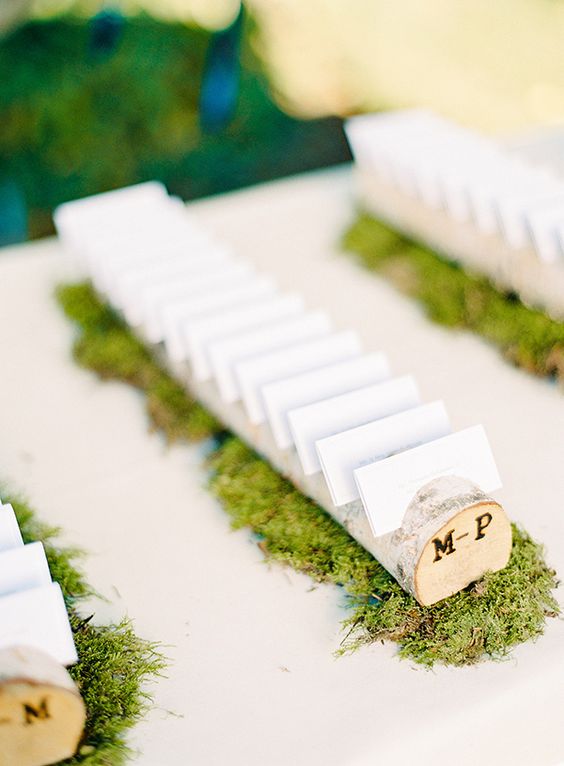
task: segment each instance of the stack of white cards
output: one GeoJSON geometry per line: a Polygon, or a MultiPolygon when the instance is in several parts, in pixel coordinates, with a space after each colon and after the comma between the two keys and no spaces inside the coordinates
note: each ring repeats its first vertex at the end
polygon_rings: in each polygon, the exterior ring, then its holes
{"type": "Polygon", "coordinates": [[[334,515],[337,509],[363,502],[370,525],[368,533],[379,537],[400,527],[409,501],[418,489],[435,477],[453,474],[470,479],[487,493],[500,487],[500,481],[483,428],[479,425],[454,434],[443,402],[422,403],[415,380],[409,374],[394,378],[384,353],[364,349],[355,331],[336,329],[328,315],[317,307],[308,308],[299,294],[281,291],[269,276],[257,273],[252,266],[206,233],[158,183],[149,183],[63,205],[55,215],[60,237],[81,260],[96,286],[141,336],[155,344],[172,371],[224,421],[334,515]]]}
{"type": "Polygon", "coordinates": [[[356,162],[386,180],[406,194],[417,198],[432,208],[442,208],[456,221],[471,221],[483,234],[499,233],[511,248],[532,247],[543,262],[564,264],[564,181],[545,168],[536,166],[511,154],[496,142],[423,110],[406,110],[395,112],[360,116],[349,120],[346,129],[356,162]]]}
{"type": "Polygon", "coordinates": [[[39,541],[24,545],[12,505],[0,502],[0,649],[23,646],[27,646],[43,651],[64,666],[77,662],[76,650],[60,585],[52,581],[43,544],[39,541]]]}

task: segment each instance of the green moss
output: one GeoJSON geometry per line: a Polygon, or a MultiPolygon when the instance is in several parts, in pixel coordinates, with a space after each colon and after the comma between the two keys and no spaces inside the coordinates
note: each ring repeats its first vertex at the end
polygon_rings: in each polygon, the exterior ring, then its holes
{"type": "Polygon", "coordinates": [[[431,607],[422,607],[396,583],[389,573],[322,509],[300,493],[238,439],[234,437],[223,443],[212,459],[214,474],[210,485],[231,517],[235,528],[250,527],[259,536],[261,547],[269,557],[287,563],[318,581],[327,581],[343,586],[349,598],[352,611],[345,624],[347,632],[341,651],[347,651],[374,641],[388,640],[401,644],[400,655],[428,665],[438,662],[454,665],[471,664],[487,655],[497,658],[505,656],[512,646],[541,634],[546,616],[556,614],[558,608],[550,590],[555,587],[555,573],[544,564],[542,548],[513,525],[513,547],[509,565],[503,570],[486,576],[462,592],[431,607]]]}
{"type": "Polygon", "coordinates": [[[128,329],[119,317],[102,303],[87,282],[57,288],[57,299],[68,317],[80,327],[81,332],[74,345],[73,351],[75,359],[81,366],[94,371],[102,378],[124,381],[145,392],[147,412],[152,424],[164,433],[169,442],[182,438],[189,440],[204,438],[219,430],[217,422],[204,408],[186,394],[185,390],[155,361],[148,350],[128,329]]]}
{"type": "Polygon", "coordinates": [[[555,376],[564,383],[564,324],[556,321],[540,311],[527,307],[513,295],[503,294],[486,279],[467,273],[458,266],[399,234],[367,214],[362,213],[346,233],[343,240],[344,247],[356,256],[362,264],[388,278],[402,291],[417,299],[432,320],[447,326],[467,329],[477,333],[496,345],[507,359],[533,373],[542,376],[555,376]]]}
{"type": "MultiPolygon", "coordinates": [[[[453,665],[468,665],[488,656],[496,659],[505,656],[512,646],[542,634],[546,617],[557,613],[558,608],[551,591],[556,585],[555,574],[544,561],[542,548],[514,525],[513,548],[509,565],[501,572],[489,574],[462,592],[432,607],[423,607],[401,589],[388,572],[321,508],[307,498],[234,435],[223,436],[212,453],[210,487],[232,520],[233,528],[249,528],[256,534],[258,544],[268,558],[290,565],[318,582],[329,582],[343,587],[350,607],[340,652],[350,651],[370,642],[388,640],[399,644],[399,654],[429,666],[437,662],[453,665]]],[[[64,309],[79,325],[77,360],[105,377],[120,378],[143,388],[140,381],[152,381],[156,365],[149,353],[115,315],[108,326],[108,311],[88,285],[60,287],[58,294],[64,309]],[[127,337],[132,350],[126,359],[116,359],[113,333],[119,331],[127,337]]],[[[161,398],[153,426],[164,429],[169,438],[198,439],[218,431],[219,427],[185,391],[168,378],[171,387],[161,398]],[[201,417],[201,428],[194,426],[201,417]]],[[[144,387],[150,401],[155,392],[152,382],[144,387]]]]}
{"type": "Polygon", "coordinates": [[[3,493],[3,500],[12,504],[25,542],[40,540],[44,543],[53,580],[59,582],[65,598],[80,661],[69,670],[79,688],[86,706],[87,718],[84,735],[78,753],[74,758],[65,760],[63,764],[82,764],[89,766],[119,766],[127,761],[132,754],[126,743],[127,731],[142,717],[150,705],[150,696],[146,689],[146,683],[162,673],[165,664],[157,646],[138,637],[127,619],[120,623],[101,626],[92,624],[92,615],[85,618],[80,614],[81,600],[94,594],[80,569],[79,563],[82,553],[76,549],[59,547],[55,539],[59,531],[38,521],[30,505],[16,497],[10,497],[3,493]]]}

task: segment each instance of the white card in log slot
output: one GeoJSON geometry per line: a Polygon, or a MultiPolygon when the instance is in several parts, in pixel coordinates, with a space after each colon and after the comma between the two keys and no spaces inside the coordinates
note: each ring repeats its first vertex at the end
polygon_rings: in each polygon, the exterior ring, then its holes
{"type": "Polygon", "coordinates": [[[562,185],[548,178],[535,168],[531,168],[531,183],[524,185],[498,196],[494,201],[504,237],[510,246],[517,249],[523,247],[530,246],[530,234],[527,224],[527,216],[538,209],[549,205],[559,197],[562,201],[562,185]]]}
{"type": "Polygon", "coordinates": [[[0,552],[0,598],[9,594],[47,585],[52,581],[43,544],[38,542],[31,543],[0,552]]]}
{"type": "Polygon", "coordinates": [[[126,311],[131,307],[135,308],[138,302],[138,296],[143,287],[170,282],[180,278],[184,275],[194,275],[210,269],[232,258],[226,250],[214,250],[195,256],[188,256],[184,254],[176,254],[170,257],[162,257],[157,260],[143,261],[124,261],[110,265],[106,270],[106,292],[112,303],[126,311]]]}
{"type": "Polygon", "coordinates": [[[73,244],[85,235],[84,229],[93,227],[101,219],[119,216],[132,210],[141,208],[145,209],[165,203],[168,197],[166,189],[161,183],[152,181],[120,189],[91,196],[59,205],[56,209],[53,217],[58,232],[62,239],[70,238],[73,244]]]}
{"type": "Polygon", "coordinates": [[[181,221],[177,211],[166,203],[151,208],[141,207],[110,213],[110,208],[102,215],[84,219],[80,226],[66,227],[63,239],[65,246],[69,245],[77,255],[84,255],[89,262],[103,252],[118,253],[120,249],[127,253],[137,245],[141,251],[146,243],[152,243],[156,251],[160,243],[163,248],[182,242],[194,242],[202,240],[190,224],[181,221]]]}
{"type": "Polygon", "coordinates": [[[83,216],[97,215],[101,211],[108,208],[117,212],[122,205],[138,205],[142,203],[152,204],[159,203],[162,199],[168,200],[168,193],[166,188],[160,181],[149,181],[124,187],[114,190],[99,193],[60,204],[55,210],[54,217],[56,223],[62,218],[77,218],[83,216]]]}
{"type": "Polygon", "coordinates": [[[325,335],[330,332],[332,324],[328,315],[321,311],[314,311],[273,323],[261,328],[249,331],[211,343],[207,349],[214,376],[223,401],[231,404],[240,398],[240,392],[234,372],[234,365],[238,362],[266,352],[284,348],[296,343],[325,335]]]}
{"type": "Polygon", "coordinates": [[[345,331],[327,335],[244,360],[234,365],[234,371],[247,415],[253,425],[258,425],[266,420],[266,413],[262,396],[262,389],[266,384],[304,372],[329,365],[334,362],[360,355],[362,349],[360,340],[354,331],[345,331]]]}
{"type": "Polygon", "coordinates": [[[98,289],[104,292],[110,292],[119,274],[132,267],[150,266],[159,263],[169,262],[177,258],[196,259],[201,257],[207,253],[222,250],[217,244],[199,239],[191,244],[177,238],[171,241],[163,241],[162,233],[158,236],[146,236],[141,243],[133,243],[129,241],[122,246],[119,241],[109,243],[102,248],[88,243],[85,249],[85,255],[94,283],[98,289]]]}
{"type": "Polygon", "coordinates": [[[527,172],[522,163],[508,156],[498,149],[498,153],[491,156],[491,162],[483,163],[477,170],[482,171],[474,175],[467,188],[474,219],[478,228],[485,234],[496,233],[501,227],[496,201],[499,197],[527,183],[526,176],[527,172]]]}
{"type": "Polygon", "coordinates": [[[315,444],[320,462],[334,505],[341,506],[358,499],[360,494],[355,481],[354,471],[362,466],[380,461],[396,453],[439,438],[451,432],[450,422],[443,402],[438,401],[395,414],[321,440],[315,444]]]}
{"type": "Polygon", "coordinates": [[[217,339],[230,336],[242,331],[302,313],[304,306],[303,298],[298,293],[288,293],[265,300],[252,301],[244,307],[211,313],[199,318],[191,319],[181,323],[181,329],[184,342],[184,359],[189,359],[195,377],[199,380],[207,380],[212,373],[208,358],[207,349],[210,343],[217,339]]]}
{"type": "Polygon", "coordinates": [[[23,542],[21,534],[13,508],[10,504],[4,504],[0,506],[0,552],[23,546],[23,542]]]}
{"type": "Polygon", "coordinates": [[[183,334],[182,330],[186,322],[193,318],[201,317],[207,314],[245,306],[254,301],[263,300],[275,295],[277,288],[272,278],[258,275],[251,275],[244,279],[232,281],[228,286],[224,282],[218,286],[214,284],[197,294],[171,305],[177,308],[168,314],[165,342],[168,353],[172,359],[182,359],[184,346],[183,334]]]}
{"type": "Polygon", "coordinates": [[[562,260],[563,255],[558,234],[558,227],[564,225],[564,195],[545,206],[531,211],[527,215],[527,225],[530,232],[533,244],[540,259],[546,263],[552,264],[562,260]]]}
{"type": "Polygon", "coordinates": [[[160,264],[129,269],[116,277],[113,287],[108,292],[111,302],[123,310],[126,316],[132,311],[142,316],[142,302],[140,296],[144,286],[169,283],[175,279],[179,279],[183,276],[205,274],[217,268],[218,264],[224,264],[233,261],[233,257],[225,250],[215,250],[203,255],[190,258],[182,256],[160,264]]]}
{"type": "Polygon", "coordinates": [[[262,396],[267,416],[278,449],[288,449],[294,444],[288,421],[288,412],[293,409],[345,393],[370,383],[384,380],[390,376],[390,367],[386,356],[380,352],[371,357],[372,364],[367,374],[366,356],[357,356],[317,369],[265,385],[262,389],[262,396]]]}
{"type": "Polygon", "coordinates": [[[0,599],[0,649],[16,646],[30,646],[46,653],[63,665],[71,665],[78,660],[62,592],[57,582],[51,584],[9,595],[0,599]]]}
{"type": "Polygon", "coordinates": [[[501,481],[485,431],[481,425],[463,430],[355,470],[355,479],[373,531],[376,536],[391,532],[400,527],[406,510],[417,491],[431,480],[443,476],[454,475],[470,480],[486,492],[492,492],[501,487],[501,481]]]}
{"type": "MultiPolygon", "coordinates": [[[[288,420],[294,443],[305,475],[312,475],[322,470],[316,448],[316,442],[322,439],[416,406],[420,403],[420,395],[413,376],[404,376],[380,383],[374,382],[344,394],[288,411],[288,420]]],[[[379,379],[380,366],[377,354],[366,354],[354,360],[360,369],[359,380],[379,379]]]]}
{"type": "Polygon", "coordinates": [[[223,263],[217,264],[216,268],[198,276],[188,275],[165,284],[144,288],[141,297],[141,301],[143,305],[143,325],[148,339],[152,342],[160,342],[165,340],[167,333],[167,328],[174,328],[185,310],[189,308],[194,297],[215,290],[224,289],[228,287],[236,287],[248,281],[254,274],[254,270],[250,263],[241,259],[227,264],[223,263]]]}

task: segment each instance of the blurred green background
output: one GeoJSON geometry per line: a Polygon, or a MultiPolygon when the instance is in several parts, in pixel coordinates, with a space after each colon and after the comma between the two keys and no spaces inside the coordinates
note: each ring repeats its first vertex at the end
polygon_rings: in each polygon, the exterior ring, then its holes
{"type": "Polygon", "coordinates": [[[342,118],[359,111],[425,105],[474,128],[505,134],[564,122],[564,71],[562,49],[564,34],[564,0],[433,0],[245,0],[243,18],[239,0],[0,0],[0,244],[52,233],[51,211],[61,201],[152,178],[162,179],[172,192],[190,199],[350,159],[342,128],[342,118]]]}
{"type": "Polygon", "coordinates": [[[265,75],[248,42],[254,25],[249,18],[238,19],[226,30],[215,32],[180,23],[167,23],[144,14],[125,18],[114,12],[105,12],[89,19],[68,17],[30,21],[10,31],[0,42],[0,219],[0,237],[5,243],[23,238],[24,227],[31,238],[52,233],[51,211],[62,201],[156,177],[165,182],[170,191],[187,200],[346,160],[350,157],[339,118],[300,120],[285,113],[273,101],[265,75]]]}

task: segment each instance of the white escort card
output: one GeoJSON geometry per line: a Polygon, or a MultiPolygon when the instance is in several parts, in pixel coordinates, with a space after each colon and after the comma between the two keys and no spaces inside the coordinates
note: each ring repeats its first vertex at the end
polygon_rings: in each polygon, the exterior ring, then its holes
{"type": "Polygon", "coordinates": [[[563,184],[537,173],[530,182],[501,195],[494,201],[501,224],[501,228],[505,239],[510,246],[516,249],[530,246],[531,242],[530,233],[527,222],[527,215],[536,209],[551,205],[555,199],[562,198],[563,184]]]}
{"type": "Polygon", "coordinates": [[[141,264],[125,269],[114,277],[113,285],[109,292],[112,303],[123,310],[127,316],[135,312],[140,313],[142,309],[140,294],[144,286],[169,283],[184,276],[193,276],[204,275],[233,260],[231,255],[227,251],[221,250],[215,250],[207,254],[192,257],[180,256],[161,263],[147,265],[141,264]]]}
{"type": "Polygon", "coordinates": [[[340,506],[358,499],[359,494],[354,475],[354,470],[362,466],[379,461],[393,454],[439,438],[451,432],[451,428],[446,410],[443,402],[438,401],[395,414],[321,440],[315,443],[320,463],[334,504],[340,506]]]}
{"type": "Polygon", "coordinates": [[[0,506],[0,552],[6,551],[18,547],[23,546],[23,542],[21,534],[14,511],[11,505],[4,504],[0,506]]]}
{"type": "Polygon", "coordinates": [[[389,377],[391,371],[385,354],[380,353],[370,356],[371,365],[367,367],[366,356],[358,356],[317,369],[268,384],[262,388],[262,397],[267,417],[278,449],[287,449],[292,446],[293,440],[288,421],[288,412],[293,409],[332,397],[389,377]]]}
{"type": "MultiPolygon", "coordinates": [[[[316,441],[416,406],[420,403],[420,396],[414,378],[409,375],[383,382],[370,384],[344,394],[288,411],[289,425],[304,474],[308,476],[322,471],[316,448],[316,441]]],[[[360,369],[359,380],[379,380],[380,365],[377,354],[366,354],[354,361],[360,369]]]]}
{"type": "Polygon", "coordinates": [[[184,351],[183,358],[190,361],[194,375],[199,380],[207,380],[212,373],[207,354],[207,347],[213,340],[231,335],[246,329],[267,324],[285,317],[295,316],[303,311],[304,303],[302,297],[296,293],[289,293],[266,300],[254,301],[245,307],[207,314],[203,317],[181,322],[181,330],[184,341],[184,351]]]}
{"type": "Polygon", "coordinates": [[[562,260],[563,253],[558,234],[558,227],[564,225],[564,195],[554,199],[548,204],[542,208],[536,208],[527,213],[527,224],[535,247],[540,258],[546,263],[552,264],[562,260]]]}
{"type": "Polygon", "coordinates": [[[94,283],[99,290],[106,291],[111,288],[113,274],[133,263],[153,263],[170,259],[180,255],[191,259],[205,252],[220,249],[214,241],[198,232],[183,233],[179,235],[161,231],[142,232],[133,238],[129,232],[119,236],[114,235],[101,242],[96,240],[85,247],[85,255],[94,283]]]}
{"type": "Polygon", "coordinates": [[[202,275],[186,275],[164,284],[146,286],[140,292],[140,301],[142,305],[143,325],[148,340],[155,343],[164,341],[168,332],[172,330],[181,319],[185,310],[189,308],[194,297],[209,291],[224,289],[228,287],[234,288],[247,282],[255,273],[251,264],[241,258],[227,264],[221,263],[211,270],[202,275]]]}
{"type": "Polygon", "coordinates": [[[165,186],[157,182],[152,181],[62,204],[55,211],[54,218],[59,235],[62,239],[80,252],[82,243],[89,238],[89,234],[96,231],[101,220],[107,225],[109,221],[120,221],[127,217],[129,213],[145,209],[148,212],[166,203],[169,198],[165,186]]]}
{"type": "Polygon", "coordinates": [[[45,652],[65,666],[77,662],[76,650],[61,589],[56,582],[41,587],[23,591],[0,598],[0,650],[16,646],[29,646],[45,652]]]}
{"type": "Polygon", "coordinates": [[[327,314],[321,311],[312,311],[259,328],[212,342],[208,347],[208,354],[215,379],[223,401],[231,404],[240,398],[240,392],[234,372],[234,365],[238,362],[268,351],[284,348],[296,343],[329,334],[332,324],[327,314]]]}
{"type": "Polygon", "coordinates": [[[39,541],[13,548],[0,553],[0,597],[16,592],[42,586],[51,583],[51,577],[43,544],[39,541]]]}
{"type": "Polygon", "coordinates": [[[259,425],[267,418],[262,397],[262,388],[265,384],[317,368],[348,358],[359,355],[362,349],[360,341],[356,333],[351,330],[332,334],[294,345],[277,351],[269,352],[235,364],[234,371],[248,418],[255,425],[259,425]]]}
{"type": "Polygon", "coordinates": [[[487,437],[482,426],[476,426],[446,436],[372,464],[355,469],[354,477],[374,534],[378,536],[388,533],[400,527],[407,507],[418,490],[433,479],[443,476],[453,475],[470,480],[486,493],[499,489],[502,485],[487,437]]]}
{"type": "Polygon", "coordinates": [[[176,305],[176,309],[172,313],[172,318],[167,321],[165,341],[167,350],[172,359],[182,359],[184,344],[182,331],[187,321],[212,312],[216,313],[221,310],[244,307],[255,301],[262,301],[274,295],[277,291],[277,286],[271,278],[263,276],[252,275],[229,285],[221,284],[218,288],[216,283],[207,289],[176,305]]]}

